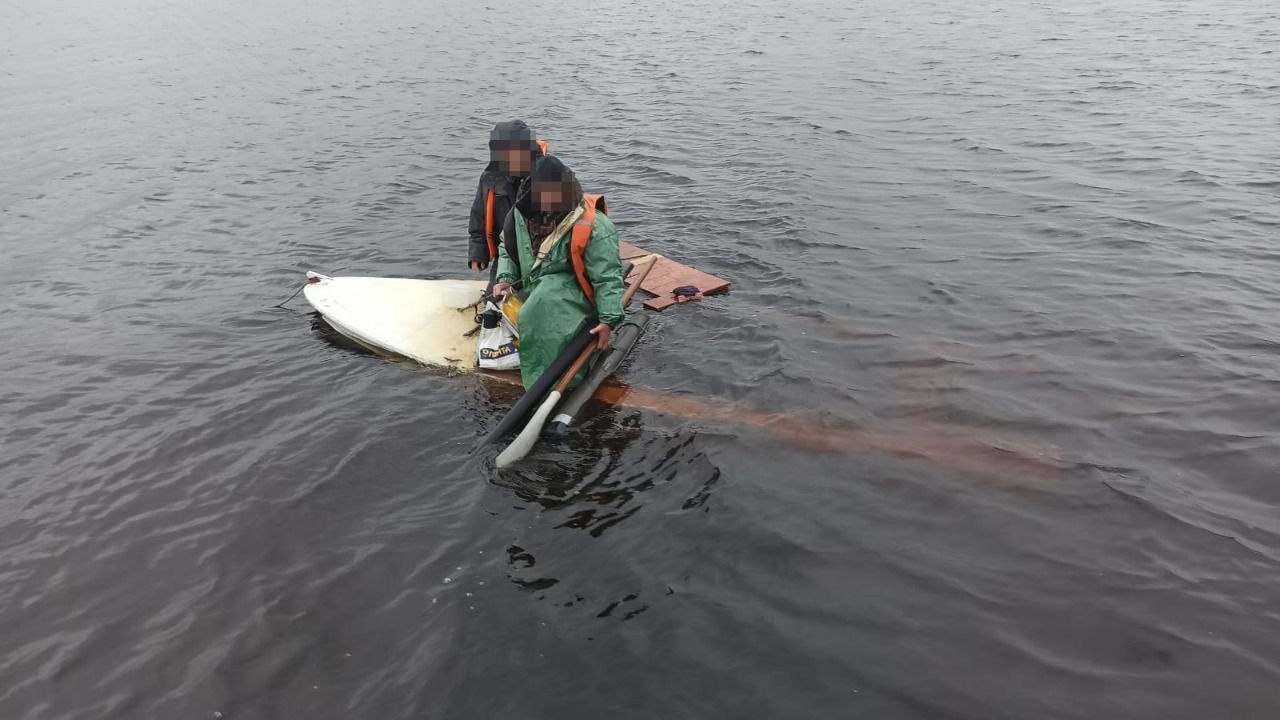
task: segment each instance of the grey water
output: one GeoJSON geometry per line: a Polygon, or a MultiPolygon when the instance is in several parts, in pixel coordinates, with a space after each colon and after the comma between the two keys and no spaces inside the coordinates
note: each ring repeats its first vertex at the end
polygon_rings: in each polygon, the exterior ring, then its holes
{"type": "Polygon", "coordinates": [[[1280,714],[1280,11],[1268,3],[1221,0],[674,2],[571,4],[545,2],[5,0],[0,18],[0,718],[1100,718],[1272,718],[1280,714]],[[633,392],[619,407],[595,406],[578,435],[544,442],[512,472],[493,469],[494,448],[472,451],[517,397],[509,386],[473,375],[450,375],[363,353],[329,332],[300,297],[278,308],[304,274],[465,277],[466,216],[494,121],[524,118],[609,206],[627,240],[733,281],[732,292],[662,312],[620,376],[633,392]]]}

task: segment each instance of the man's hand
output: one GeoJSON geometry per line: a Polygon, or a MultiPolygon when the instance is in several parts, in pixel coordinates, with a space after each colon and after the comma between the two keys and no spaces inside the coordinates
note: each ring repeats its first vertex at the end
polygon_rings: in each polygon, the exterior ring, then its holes
{"type": "Polygon", "coordinates": [[[512,293],[512,287],[510,283],[503,282],[499,283],[495,283],[492,288],[491,295],[496,298],[504,298],[508,296],[512,293]]]}
{"type": "Polygon", "coordinates": [[[488,261],[473,261],[475,260],[469,262],[470,269],[476,272],[480,272],[488,268],[488,261]]]}
{"type": "Polygon", "coordinates": [[[611,328],[606,323],[600,323],[589,332],[597,336],[597,349],[601,351],[606,350],[609,344],[611,335],[611,328]]]}

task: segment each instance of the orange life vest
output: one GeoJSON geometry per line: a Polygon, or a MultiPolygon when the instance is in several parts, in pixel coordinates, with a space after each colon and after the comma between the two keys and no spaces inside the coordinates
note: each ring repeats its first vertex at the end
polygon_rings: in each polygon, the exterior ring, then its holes
{"type": "MultiPolygon", "coordinates": [[[[496,238],[497,234],[495,230],[498,221],[494,216],[495,193],[491,187],[486,194],[485,221],[485,236],[490,254],[490,261],[496,262],[498,255],[496,238]]],[[[544,158],[549,154],[549,146],[545,140],[536,139],[536,143],[544,158]]]]}
{"type": "Polygon", "coordinates": [[[597,210],[603,214],[608,215],[607,205],[603,195],[595,194],[584,194],[585,211],[572,228],[570,252],[570,259],[579,285],[590,302],[595,303],[594,289],[587,276],[585,258],[585,250],[591,236],[597,210]]]}

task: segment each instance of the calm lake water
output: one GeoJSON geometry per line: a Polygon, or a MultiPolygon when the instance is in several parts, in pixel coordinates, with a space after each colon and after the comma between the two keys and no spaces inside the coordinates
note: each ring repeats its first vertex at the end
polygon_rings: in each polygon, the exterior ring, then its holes
{"type": "Polygon", "coordinates": [[[84,718],[1081,718],[1268,718],[1280,716],[1280,10],[1243,0],[741,2],[506,3],[7,0],[0,8],[0,718],[19,720],[84,718]],[[634,391],[622,408],[596,408],[577,436],[544,444],[512,472],[493,469],[494,448],[471,452],[517,397],[511,388],[474,376],[451,376],[362,353],[328,333],[300,297],[279,309],[309,268],[336,275],[464,276],[466,216],[493,121],[523,117],[612,209],[626,239],[734,281],[732,293],[662,313],[621,375],[634,391]]]}

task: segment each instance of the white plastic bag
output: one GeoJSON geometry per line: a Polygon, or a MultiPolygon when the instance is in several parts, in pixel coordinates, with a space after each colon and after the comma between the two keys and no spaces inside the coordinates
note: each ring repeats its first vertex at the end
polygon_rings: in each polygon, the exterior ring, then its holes
{"type": "Polygon", "coordinates": [[[515,328],[498,307],[491,302],[487,302],[485,311],[481,316],[482,322],[478,350],[478,363],[480,368],[495,370],[514,370],[520,367],[518,344],[518,335],[515,328]]]}

